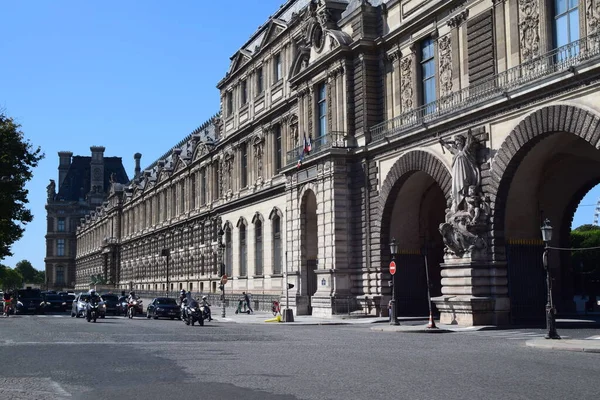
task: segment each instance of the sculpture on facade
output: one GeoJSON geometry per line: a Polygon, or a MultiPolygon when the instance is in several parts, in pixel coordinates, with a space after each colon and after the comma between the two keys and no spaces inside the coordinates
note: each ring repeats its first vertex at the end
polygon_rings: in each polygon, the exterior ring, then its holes
{"type": "Polygon", "coordinates": [[[54,180],[50,178],[50,182],[48,186],[47,187],[47,195],[48,200],[54,200],[54,198],[56,194],[56,185],[54,180]]]}
{"type": "Polygon", "coordinates": [[[465,135],[457,135],[452,143],[440,139],[439,143],[453,154],[452,169],[452,190],[448,209],[446,210],[445,221],[439,228],[446,246],[446,253],[461,257],[472,254],[474,250],[485,250],[487,246],[482,237],[487,225],[487,219],[490,214],[489,198],[485,197],[481,191],[480,171],[476,162],[475,153],[477,144],[470,131],[465,135]]]}

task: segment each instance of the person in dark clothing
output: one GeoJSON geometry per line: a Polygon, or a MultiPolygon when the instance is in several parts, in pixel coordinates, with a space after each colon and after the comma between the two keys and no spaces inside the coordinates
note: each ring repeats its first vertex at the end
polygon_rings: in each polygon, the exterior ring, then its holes
{"type": "Polygon", "coordinates": [[[245,292],[243,292],[244,299],[247,307],[250,312],[253,313],[253,309],[251,307],[250,303],[250,299],[249,294],[248,294],[245,292]]]}

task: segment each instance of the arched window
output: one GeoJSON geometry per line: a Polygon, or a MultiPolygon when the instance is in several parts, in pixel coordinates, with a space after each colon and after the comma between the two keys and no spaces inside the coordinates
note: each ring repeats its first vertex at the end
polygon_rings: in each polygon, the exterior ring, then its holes
{"type": "Polygon", "coordinates": [[[239,239],[240,270],[240,276],[247,276],[247,231],[245,223],[242,221],[239,226],[239,233],[240,241],[239,239]]]}
{"type": "Polygon", "coordinates": [[[281,223],[281,219],[279,215],[275,214],[272,218],[272,231],[273,253],[273,274],[278,275],[282,273],[282,246],[281,223]]]}
{"type": "Polygon", "coordinates": [[[261,219],[257,218],[254,223],[255,237],[255,276],[263,276],[263,227],[261,219]]]}
{"type": "Polygon", "coordinates": [[[231,226],[227,225],[225,232],[225,268],[227,276],[232,276],[233,265],[232,242],[232,233],[231,226]]]}

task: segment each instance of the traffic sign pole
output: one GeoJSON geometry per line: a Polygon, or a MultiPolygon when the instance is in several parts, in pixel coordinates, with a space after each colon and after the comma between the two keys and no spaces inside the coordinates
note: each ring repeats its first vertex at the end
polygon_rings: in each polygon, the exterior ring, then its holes
{"type": "Polygon", "coordinates": [[[394,259],[393,258],[389,265],[389,271],[392,277],[392,297],[391,312],[392,314],[390,320],[390,325],[400,325],[397,316],[396,306],[395,285],[396,287],[395,282],[396,264],[394,259]]]}

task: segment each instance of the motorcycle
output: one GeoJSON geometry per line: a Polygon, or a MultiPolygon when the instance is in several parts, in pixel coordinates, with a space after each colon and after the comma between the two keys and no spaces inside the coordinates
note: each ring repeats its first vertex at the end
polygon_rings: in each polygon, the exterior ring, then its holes
{"type": "Polygon", "coordinates": [[[130,319],[134,317],[138,308],[142,309],[142,300],[138,299],[137,299],[130,301],[127,305],[127,315],[130,319]]]}
{"type": "Polygon", "coordinates": [[[186,317],[184,320],[185,324],[194,326],[195,322],[198,322],[200,326],[204,326],[204,319],[203,314],[204,310],[204,306],[199,306],[198,304],[194,304],[191,306],[186,306],[186,310],[185,313],[186,317]]]}
{"type": "Polygon", "coordinates": [[[99,313],[99,308],[100,306],[98,302],[88,302],[86,306],[86,318],[87,322],[91,322],[93,320],[94,324],[95,323],[98,317],[99,313]]]}

